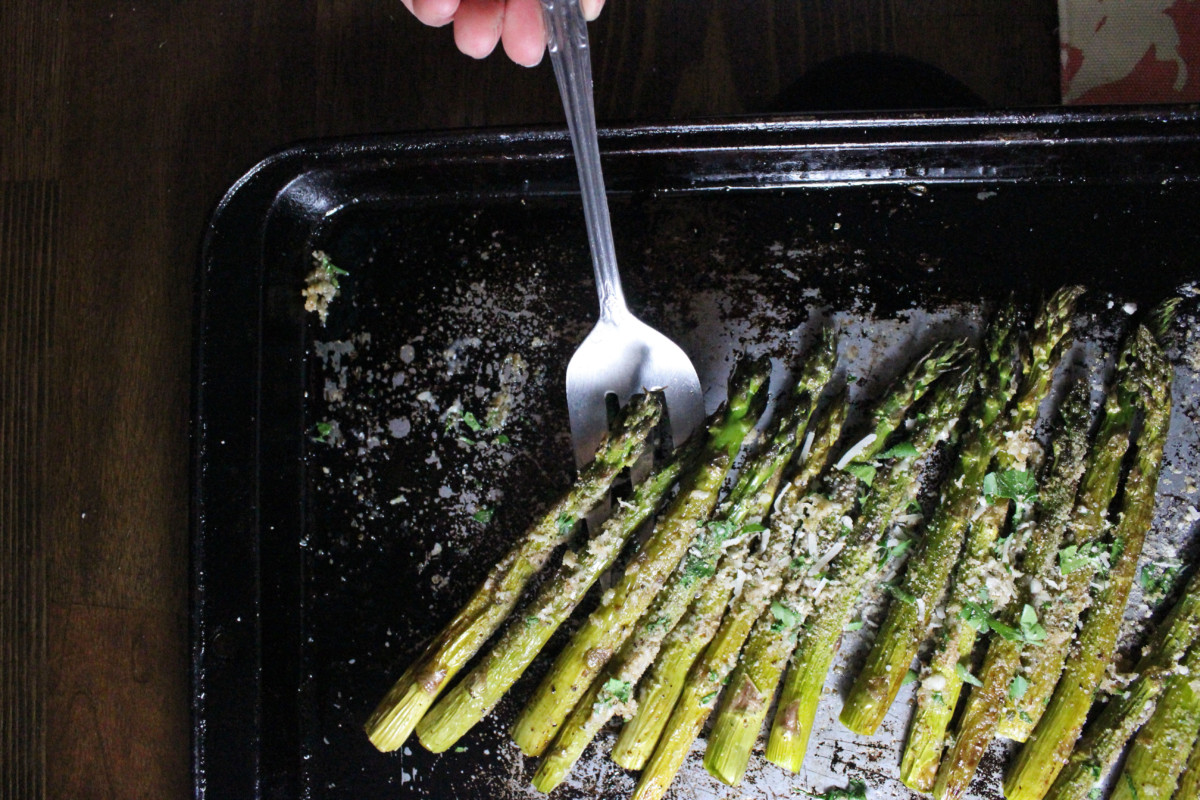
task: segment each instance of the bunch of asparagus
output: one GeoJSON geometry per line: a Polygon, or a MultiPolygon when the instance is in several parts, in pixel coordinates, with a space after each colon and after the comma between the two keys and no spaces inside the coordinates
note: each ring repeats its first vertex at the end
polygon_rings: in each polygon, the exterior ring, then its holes
{"type": "Polygon", "coordinates": [[[762,437],[748,437],[766,407],[769,362],[742,360],[729,378],[729,400],[586,540],[564,554],[558,569],[516,614],[524,589],[643,449],[662,412],[661,396],[650,391],[623,411],[593,462],[529,530],[384,698],[366,725],[369,738],[381,750],[396,749],[413,733],[433,753],[447,750],[493,709],[647,521],[654,524],[558,657],[510,729],[524,754],[542,757],[533,784],[546,793],[560,784],[587,746],[615,715],[626,719],[612,756],[623,767],[642,770],[635,799],[663,797],[710,714],[716,713],[703,761],[710,774],[733,786],[741,781],[780,682],[784,683],[766,745],[767,759],[794,772],[803,764],[821,687],[860,599],[906,556],[906,568],[889,586],[894,601],[844,705],[840,720],[856,733],[873,733],[898,693],[925,639],[937,630],[932,656],[918,680],[917,707],[900,767],[903,782],[941,798],[961,798],[994,736],[1027,741],[1004,785],[1012,800],[1083,800],[1136,731],[1132,754],[1122,774],[1130,800],[1196,796],[1200,717],[1200,654],[1200,575],[1147,651],[1137,679],[1072,751],[1109,660],[1150,518],[1170,406],[1170,370],[1159,343],[1173,306],[1128,336],[1094,437],[1088,381],[1078,381],[1060,407],[1049,457],[1044,458],[1033,431],[1058,363],[1069,348],[1078,286],[1051,296],[1031,326],[1009,304],[995,313],[977,353],[963,342],[936,344],[893,382],[867,415],[867,435],[843,430],[850,411],[845,387],[836,385],[837,339],[830,331],[817,337],[762,437]],[[508,628],[468,674],[440,695],[508,618],[508,628]],[[725,498],[720,491],[745,442],[752,442],[725,498]],[[928,518],[910,512],[919,494],[938,498],[928,518]],[[948,469],[928,466],[939,449],[951,455],[948,469]],[[986,647],[981,669],[972,667],[977,644],[986,647]],[[962,695],[967,695],[952,736],[948,734],[962,695]]]}

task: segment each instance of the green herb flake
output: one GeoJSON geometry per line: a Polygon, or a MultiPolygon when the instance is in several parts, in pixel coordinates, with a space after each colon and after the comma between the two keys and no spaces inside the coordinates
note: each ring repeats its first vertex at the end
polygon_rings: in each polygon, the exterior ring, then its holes
{"type": "Polygon", "coordinates": [[[919,676],[915,670],[909,668],[906,672],[901,682],[901,687],[906,686],[917,682],[919,676]]]}
{"type": "Polygon", "coordinates": [[[1144,564],[1138,572],[1138,581],[1147,597],[1151,600],[1155,600],[1170,593],[1171,589],[1180,570],[1180,564],[1144,564]]]}
{"type": "Polygon", "coordinates": [[[897,585],[892,583],[884,583],[883,587],[889,591],[896,599],[907,604],[912,605],[916,603],[916,597],[912,594],[906,591],[897,585]]]}
{"type": "Polygon", "coordinates": [[[452,749],[456,753],[463,753],[468,751],[468,748],[465,746],[457,746],[452,749]]]}
{"type": "Polygon", "coordinates": [[[471,411],[462,412],[461,420],[468,428],[474,432],[478,432],[484,429],[482,425],[471,411]]]}
{"type": "Polygon", "coordinates": [[[571,534],[576,524],[577,520],[569,514],[561,514],[556,520],[556,527],[559,534],[563,536],[567,536],[571,534]]]}
{"type": "Polygon", "coordinates": [[[509,444],[511,440],[506,434],[501,434],[496,437],[496,443],[504,445],[509,444]]]}
{"type": "Polygon", "coordinates": [[[704,524],[708,530],[709,536],[714,544],[718,544],[722,543],[728,539],[734,534],[735,530],[733,523],[727,520],[712,520],[704,524]]]}
{"type": "Polygon", "coordinates": [[[982,681],[971,673],[962,663],[955,663],[955,674],[965,683],[975,687],[983,687],[982,681]]]}
{"type": "Polygon", "coordinates": [[[853,475],[860,481],[867,486],[871,486],[876,474],[876,467],[868,464],[863,464],[851,463],[845,467],[845,471],[853,475]]]}
{"type": "Polygon", "coordinates": [[[707,706],[715,700],[718,694],[717,690],[703,696],[700,701],[701,705],[707,706]]]}
{"type": "Polygon", "coordinates": [[[615,678],[610,678],[603,686],[603,691],[608,695],[622,703],[626,702],[630,699],[632,687],[631,682],[622,680],[615,678]]]}
{"type": "Polygon", "coordinates": [[[1019,711],[1018,714],[1019,718],[1025,723],[1030,725],[1034,724],[1033,719],[1024,711],[1019,711]]]}
{"type": "Polygon", "coordinates": [[[749,523],[741,527],[741,532],[746,533],[755,533],[767,531],[768,527],[758,523],[749,523]]]}
{"type": "Polygon", "coordinates": [[[915,446],[910,442],[901,442],[876,456],[880,459],[893,458],[913,458],[918,456],[919,452],[915,446]]]}
{"type": "Polygon", "coordinates": [[[778,632],[788,628],[794,627],[800,620],[798,614],[787,606],[777,601],[772,601],[770,608],[771,612],[776,621],[772,626],[773,631],[778,632]]]}
{"type": "Polygon", "coordinates": [[[1021,632],[1024,640],[1029,643],[1039,643],[1045,639],[1047,634],[1043,626],[1040,624],[1036,610],[1030,604],[1025,604],[1020,619],[1021,632]]]}
{"type": "Polygon", "coordinates": [[[1080,555],[1078,545],[1070,545],[1059,551],[1058,556],[1060,574],[1067,575],[1082,567],[1086,566],[1090,559],[1084,555],[1080,555]]]}
{"type": "Polygon", "coordinates": [[[1014,700],[1022,698],[1027,692],[1029,688],[1029,680],[1019,675],[1014,677],[1009,686],[1008,691],[1008,696],[1014,700]]]}
{"type": "Polygon", "coordinates": [[[1037,496],[1037,488],[1035,479],[1029,471],[1007,470],[999,473],[993,472],[986,474],[983,483],[983,493],[990,504],[1002,499],[1010,499],[1027,506],[1033,503],[1037,496]]]}
{"type": "Polygon", "coordinates": [[[535,615],[525,616],[525,623],[527,627],[532,627],[538,624],[539,618],[535,615]]]}
{"type": "Polygon", "coordinates": [[[1013,642],[1025,642],[1026,640],[1022,632],[1006,624],[1002,623],[997,620],[989,618],[988,623],[988,627],[1004,639],[1013,642]]]}
{"type": "Polygon", "coordinates": [[[959,617],[978,632],[985,633],[992,622],[990,613],[984,605],[971,601],[965,601],[960,611],[959,617]]]}
{"type": "Polygon", "coordinates": [[[477,522],[485,525],[491,522],[495,513],[495,509],[487,507],[483,507],[478,509],[472,516],[472,519],[477,522]]]}
{"type": "Polygon", "coordinates": [[[843,628],[844,631],[857,631],[862,629],[863,625],[863,620],[857,620],[847,623],[843,628]]]}
{"type": "Polygon", "coordinates": [[[321,443],[327,442],[329,436],[333,430],[333,425],[328,422],[320,422],[315,425],[317,435],[314,440],[321,443]]]}

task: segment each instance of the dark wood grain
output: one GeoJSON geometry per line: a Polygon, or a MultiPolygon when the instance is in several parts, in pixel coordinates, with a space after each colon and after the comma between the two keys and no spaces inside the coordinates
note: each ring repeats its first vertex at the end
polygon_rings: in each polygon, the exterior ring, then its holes
{"type": "MultiPolygon", "coordinates": [[[[168,798],[188,795],[187,560],[190,347],[193,278],[204,221],[227,186],[271,149],[303,138],[435,128],[557,122],[562,116],[548,64],[526,71],[497,58],[476,62],[456,54],[450,31],[423,29],[396,1],[328,0],[309,2],[8,0],[0,7],[0,365],[0,798],[168,798]]],[[[836,0],[697,3],[692,0],[612,0],[593,30],[598,113],[602,120],[675,119],[760,112],[813,66],[840,55],[872,52],[908,56],[938,68],[993,105],[1049,104],[1058,100],[1054,0],[836,0]]]]}

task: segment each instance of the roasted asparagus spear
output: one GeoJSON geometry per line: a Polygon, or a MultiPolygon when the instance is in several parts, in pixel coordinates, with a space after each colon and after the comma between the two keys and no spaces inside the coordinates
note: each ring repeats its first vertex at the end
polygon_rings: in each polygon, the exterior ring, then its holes
{"type": "Polygon", "coordinates": [[[512,728],[513,739],[527,755],[538,755],[546,748],[557,728],[595,678],[666,579],[690,550],[689,558],[699,558],[719,548],[723,540],[722,531],[703,527],[715,505],[724,478],[747,433],[752,429],[764,405],[770,363],[764,360],[739,364],[730,383],[729,400],[717,423],[709,427],[699,468],[690,475],[616,585],[606,592],[598,609],[591,614],[557,658],[512,728]]]}
{"type": "Polygon", "coordinates": [[[602,443],[594,460],[582,470],[571,488],[533,524],[499,564],[494,567],[474,595],[403,674],[379,704],[365,726],[370,741],[384,752],[399,748],[446,685],[511,613],[531,578],[539,572],[556,547],[568,539],[577,522],[604,497],[617,475],[639,458],[647,437],[662,416],[662,394],[652,391],[634,400],[620,413],[614,433],[602,443]]]}
{"type": "MultiPolygon", "coordinates": [[[[1085,731],[1047,795],[1048,800],[1086,800],[1099,785],[1109,768],[1117,762],[1126,743],[1154,711],[1166,682],[1179,672],[1179,666],[1190,646],[1194,652],[1200,632],[1200,571],[1196,571],[1189,581],[1179,600],[1161,624],[1135,668],[1135,678],[1122,694],[1113,696],[1099,716],[1085,731]]],[[[1192,680],[1199,673],[1189,670],[1192,680]]]]}
{"type": "MultiPolygon", "coordinates": [[[[877,475],[858,518],[847,535],[845,548],[830,565],[830,585],[824,589],[811,617],[812,623],[801,634],[775,715],[766,750],[767,759],[797,773],[803,762],[820,693],[842,632],[863,589],[879,566],[876,555],[880,537],[886,534],[897,514],[915,498],[918,486],[916,460],[912,457],[893,458],[877,475]]],[[[953,379],[940,383],[931,394],[928,407],[914,418],[914,423],[908,432],[916,456],[929,453],[937,442],[945,438],[960,416],[970,396],[975,377],[973,364],[953,379]]]]}
{"type": "Polygon", "coordinates": [[[1112,656],[1129,591],[1153,513],[1157,480],[1170,414],[1170,389],[1172,370],[1150,329],[1140,325],[1134,333],[1136,340],[1135,357],[1145,366],[1139,395],[1144,415],[1133,466],[1125,483],[1121,517],[1114,530],[1112,563],[1107,580],[1095,597],[1066,666],[1043,716],[1022,749],[1005,779],[1005,793],[1009,800],[1040,800],[1050,788],[1074,746],[1091,705],[1095,691],[1112,656]]]}
{"type": "MultiPolygon", "coordinates": [[[[638,690],[638,706],[634,717],[626,723],[613,750],[614,761],[629,769],[640,769],[647,762],[679,696],[690,668],[716,631],[729,600],[736,577],[745,564],[744,552],[731,551],[725,558],[720,573],[699,596],[680,625],[678,634],[673,633],[638,690]]],[[[961,360],[964,348],[962,342],[942,342],[933,346],[925,357],[917,361],[887,392],[875,412],[873,430],[859,447],[853,461],[865,467],[880,452],[912,403],[920,399],[939,377],[961,360]]],[[[770,565],[760,560],[746,572],[773,582],[785,564],[770,565]]],[[[776,541],[790,549],[790,540],[785,543],[776,541]]]]}

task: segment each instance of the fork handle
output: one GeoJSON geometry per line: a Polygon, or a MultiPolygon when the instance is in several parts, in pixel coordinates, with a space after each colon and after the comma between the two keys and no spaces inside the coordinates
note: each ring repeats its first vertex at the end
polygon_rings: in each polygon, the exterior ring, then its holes
{"type": "Polygon", "coordinates": [[[600,159],[594,107],[589,43],[586,22],[577,0],[541,0],[548,39],[548,47],[567,118],[569,132],[576,161],[600,308],[600,320],[606,321],[628,313],[620,281],[600,159]]]}

